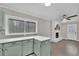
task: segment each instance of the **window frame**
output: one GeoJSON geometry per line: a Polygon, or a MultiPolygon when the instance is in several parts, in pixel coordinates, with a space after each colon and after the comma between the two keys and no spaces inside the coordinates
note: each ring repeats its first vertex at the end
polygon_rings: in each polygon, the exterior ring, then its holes
{"type": "Polygon", "coordinates": [[[22,35],[33,34],[37,34],[38,32],[38,28],[37,25],[38,27],[38,22],[35,20],[30,19],[21,17],[16,16],[8,14],[5,14],[5,35],[22,35]],[[11,18],[12,19],[21,20],[19,21],[24,21],[24,32],[22,33],[10,33],[9,31],[9,27],[8,22],[9,24],[8,20],[11,18]],[[25,22],[34,22],[36,25],[35,30],[37,31],[33,32],[26,32],[25,29],[25,22]]]}

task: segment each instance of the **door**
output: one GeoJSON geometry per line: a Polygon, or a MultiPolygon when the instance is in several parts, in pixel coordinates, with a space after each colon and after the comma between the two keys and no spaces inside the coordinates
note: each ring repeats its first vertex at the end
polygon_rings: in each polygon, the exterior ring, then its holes
{"type": "Polygon", "coordinates": [[[67,27],[67,35],[68,39],[75,40],[76,40],[77,36],[77,24],[68,24],[67,27]]]}

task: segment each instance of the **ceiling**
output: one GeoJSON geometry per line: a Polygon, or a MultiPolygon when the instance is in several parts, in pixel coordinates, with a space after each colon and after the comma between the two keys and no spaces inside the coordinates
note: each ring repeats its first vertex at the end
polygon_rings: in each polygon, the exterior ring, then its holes
{"type": "Polygon", "coordinates": [[[46,20],[61,20],[62,19],[62,15],[65,14],[69,16],[69,15],[78,14],[79,14],[79,4],[77,3],[52,3],[52,5],[48,7],[44,6],[44,4],[42,3],[3,3],[5,4],[0,4],[2,5],[17,11],[28,14],[29,15],[35,16],[46,20]]]}

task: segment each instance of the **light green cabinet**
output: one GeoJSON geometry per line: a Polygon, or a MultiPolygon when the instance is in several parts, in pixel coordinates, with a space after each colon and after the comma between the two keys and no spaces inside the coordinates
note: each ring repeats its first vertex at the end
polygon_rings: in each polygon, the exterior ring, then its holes
{"type": "Polygon", "coordinates": [[[40,41],[36,40],[34,40],[34,53],[38,56],[40,56],[40,43],[41,45],[40,41]]]}
{"type": "Polygon", "coordinates": [[[50,56],[50,43],[47,39],[47,41],[42,41],[34,40],[34,51],[37,56],[50,56]]]}
{"type": "Polygon", "coordinates": [[[0,49],[0,56],[2,56],[2,49],[0,49]]]}
{"type": "Polygon", "coordinates": [[[15,42],[3,43],[3,49],[0,45],[0,55],[3,56],[1,55],[6,56],[23,56],[33,53],[33,39],[29,39],[27,40],[19,41],[15,42]]]}
{"type": "Polygon", "coordinates": [[[34,55],[41,56],[50,56],[50,44],[49,40],[45,41],[41,41],[34,39],[27,39],[29,40],[18,41],[14,42],[4,43],[0,44],[0,56],[3,56],[1,55],[6,56],[26,56],[32,53],[34,53],[34,55]]]}
{"type": "Polygon", "coordinates": [[[43,56],[50,56],[50,42],[48,41],[43,41],[45,42],[41,42],[40,50],[41,49],[40,55],[43,56]]]}
{"type": "Polygon", "coordinates": [[[33,53],[33,39],[28,40],[22,41],[22,52],[23,56],[33,53]]]}
{"type": "Polygon", "coordinates": [[[21,47],[19,46],[15,46],[11,47],[5,48],[5,56],[21,56],[21,47]]]}
{"type": "Polygon", "coordinates": [[[3,13],[2,8],[0,8],[0,30],[3,30],[4,28],[4,11],[3,13]]]}
{"type": "Polygon", "coordinates": [[[12,42],[10,43],[5,43],[4,46],[3,51],[4,49],[4,55],[7,56],[21,56],[21,42],[12,42]]]}
{"type": "Polygon", "coordinates": [[[2,45],[0,45],[0,56],[2,56],[2,45]]]}

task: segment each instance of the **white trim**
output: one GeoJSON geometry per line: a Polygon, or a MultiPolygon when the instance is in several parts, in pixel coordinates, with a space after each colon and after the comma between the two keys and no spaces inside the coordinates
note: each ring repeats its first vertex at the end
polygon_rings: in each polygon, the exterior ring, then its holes
{"type": "Polygon", "coordinates": [[[5,14],[5,35],[20,35],[33,34],[37,34],[38,32],[38,27],[37,29],[38,25],[37,26],[38,22],[35,20],[24,18],[11,15],[7,14],[5,14]],[[18,19],[24,21],[35,22],[36,24],[36,32],[33,32],[25,33],[25,29],[23,33],[9,33],[9,31],[8,20],[9,18],[18,19]]]}
{"type": "Polygon", "coordinates": [[[61,37],[59,38],[52,38],[51,42],[58,42],[64,39],[61,37]]]}

